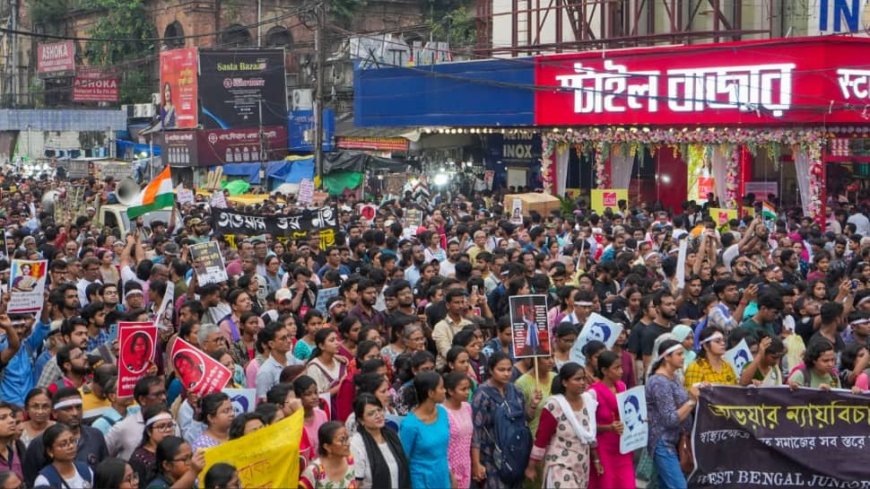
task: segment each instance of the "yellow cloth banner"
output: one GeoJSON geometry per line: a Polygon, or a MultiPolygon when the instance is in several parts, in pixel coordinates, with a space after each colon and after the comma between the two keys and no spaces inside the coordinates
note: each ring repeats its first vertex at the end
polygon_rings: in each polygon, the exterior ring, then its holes
{"type": "Polygon", "coordinates": [[[257,431],[206,450],[205,454],[206,466],[199,480],[204,480],[205,474],[212,465],[221,462],[231,464],[237,469],[242,487],[246,489],[263,488],[281,488],[294,489],[298,487],[299,479],[299,449],[303,428],[304,411],[300,409],[291,416],[257,431]]]}
{"type": "Polygon", "coordinates": [[[618,203],[619,200],[628,200],[628,189],[591,189],[591,207],[599,215],[603,213],[606,208],[610,208],[614,213],[619,212],[618,203]]]}

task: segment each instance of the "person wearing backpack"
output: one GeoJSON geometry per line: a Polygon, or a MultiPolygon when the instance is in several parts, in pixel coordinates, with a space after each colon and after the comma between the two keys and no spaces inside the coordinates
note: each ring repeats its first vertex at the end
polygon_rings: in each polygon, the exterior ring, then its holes
{"type": "Polygon", "coordinates": [[[43,435],[44,454],[46,459],[52,461],[40,470],[33,487],[49,487],[63,489],[90,489],[93,485],[93,473],[90,467],[86,463],[76,460],[78,438],[71,428],[62,423],[58,423],[48,428],[43,435]]]}
{"type": "Polygon", "coordinates": [[[488,363],[489,379],[475,392],[472,402],[474,429],[472,441],[472,478],[480,483],[481,487],[487,489],[506,489],[521,487],[532,448],[532,436],[527,423],[533,417],[541,398],[540,390],[536,392],[535,397],[526,409],[523,394],[510,381],[513,364],[509,356],[501,350],[493,354],[488,363]]]}

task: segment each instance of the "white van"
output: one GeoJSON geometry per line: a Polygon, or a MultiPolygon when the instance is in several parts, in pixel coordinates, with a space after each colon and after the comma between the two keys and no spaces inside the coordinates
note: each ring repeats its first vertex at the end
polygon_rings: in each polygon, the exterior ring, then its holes
{"type": "MultiPolygon", "coordinates": [[[[97,224],[104,228],[117,228],[120,232],[119,236],[123,238],[132,228],[131,222],[127,214],[127,206],[115,204],[101,206],[96,217],[97,224]]],[[[151,222],[156,220],[168,225],[171,217],[172,208],[167,208],[149,212],[142,216],[145,225],[149,227],[151,222]]],[[[182,221],[176,210],[176,222],[179,226],[182,221]]]]}

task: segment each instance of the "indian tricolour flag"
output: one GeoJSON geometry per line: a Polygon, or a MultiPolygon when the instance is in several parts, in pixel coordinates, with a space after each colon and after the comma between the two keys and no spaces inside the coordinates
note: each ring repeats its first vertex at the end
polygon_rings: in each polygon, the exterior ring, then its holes
{"type": "Polygon", "coordinates": [[[142,190],[127,210],[128,218],[134,219],[151,211],[174,206],[174,191],[171,178],[170,167],[167,166],[159,175],[142,190]]]}
{"type": "Polygon", "coordinates": [[[775,206],[771,203],[767,201],[763,201],[762,206],[762,218],[765,220],[776,220],[777,216],[775,206]]]}

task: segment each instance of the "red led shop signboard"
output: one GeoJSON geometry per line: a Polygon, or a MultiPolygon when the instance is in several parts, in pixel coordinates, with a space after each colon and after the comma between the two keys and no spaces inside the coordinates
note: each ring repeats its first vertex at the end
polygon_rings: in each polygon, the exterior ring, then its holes
{"type": "Polygon", "coordinates": [[[540,126],[625,125],[691,125],[695,124],[744,125],[842,123],[866,123],[870,120],[870,64],[870,39],[819,37],[815,38],[787,39],[578,53],[536,57],[535,123],[540,126]]]}

